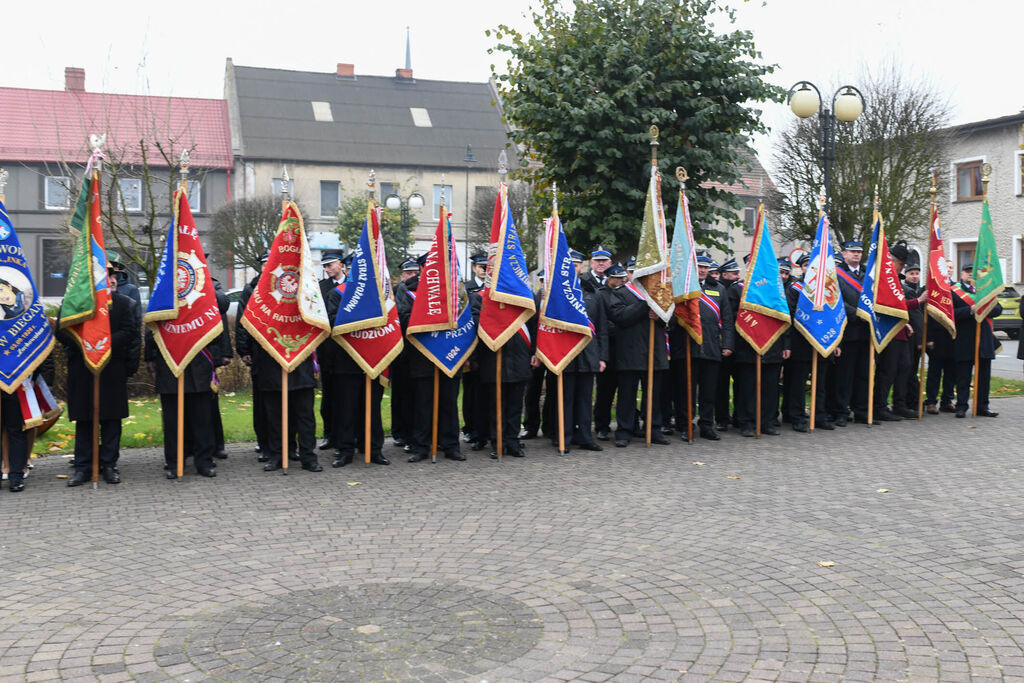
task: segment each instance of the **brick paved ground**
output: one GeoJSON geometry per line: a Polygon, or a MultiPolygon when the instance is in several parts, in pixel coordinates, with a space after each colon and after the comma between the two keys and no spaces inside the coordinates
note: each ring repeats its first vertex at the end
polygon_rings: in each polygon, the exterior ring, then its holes
{"type": "Polygon", "coordinates": [[[155,450],[125,452],[121,463],[125,484],[69,489],[54,477],[68,468],[64,458],[42,459],[21,495],[0,491],[0,574],[5,578],[0,619],[0,680],[159,680],[585,680],[1024,680],[1024,463],[1024,398],[994,401],[1000,419],[957,420],[946,414],[915,425],[854,426],[832,433],[744,439],[731,432],[718,444],[618,449],[559,457],[532,441],[526,458],[497,463],[473,453],[467,463],[408,464],[391,448],[395,464],[279,475],[262,473],[248,447],[236,447],[213,481],[190,475],[174,483],[164,480],[155,450]]]}

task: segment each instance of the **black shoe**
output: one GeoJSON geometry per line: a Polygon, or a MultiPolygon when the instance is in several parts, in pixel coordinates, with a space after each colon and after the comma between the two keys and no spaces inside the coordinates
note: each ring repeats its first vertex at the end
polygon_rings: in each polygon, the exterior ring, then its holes
{"type": "MultiPolygon", "coordinates": [[[[700,438],[715,441],[722,439],[720,436],[714,429],[706,427],[699,430],[699,434],[700,438]]],[[[683,434],[683,439],[685,439],[687,435],[683,434]]]]}
{"type": "Polygon", "coordinates": [[[86,483],[92,478],[89,473],[76,471],[69,477],[67,484],[68,487],[76,487],[86,483]]]}
{"type": "Polygon", "coordinates": [[[391,465],[390,461],[381,454],[380,453],[376,453],[371,455],[370,462],[374,464],[383,465],[391,465]]]}
{"type": "Polygon", "coordinates": [[[393,437],[393,442],[396,447],[402,447],[406,446],[406,441],[403,439],[399,437],[393,437]]]}
{"type": "Polygon", "coordinates": [[[880,411],[877,416],[877,420],[891,422],[902,421],[902,417],[890,411],[886,410],[887,411],[880,411]]]}
{"type": "Polygon", "coordinates": [[[729,425],[726,423],[716,423],[714,429],[719,432],[725,432],[729,430],[729,425]]]}
{"type": "Polygon", "coordinates": [[[986,409],[978,411],[978,416],[993,418],[997,417],[999,413],[986,409]]]}
{"type": "Polygon", "coordinates": [[[761,431],[762,435],[769,435],[776,436],[780,435],[780,431],[776,427],[772,426],[768,426],[761,431]]]}
{"type": "Polygon", "coordinates": [[[557,452],[559,456],[563,456],[567,455],[571,452],[571,448],[567,445],[565,449],[561,451],[557,451],[557,452]]]}
{"type": "Polygon", "coordinates": [[[962,410],[958,409],[955,413],[956,418],[965,418],[966,416],[966,410],[962,410]]]}
{"type": "Polygon", "coordinates": [[[278,470],[282,468],[282,465],[278,462],[269,462],[264,465],[263,469],[265,472],[269,472],[278,470]]]}
{"type": "Polygon", "coordinates": [[[470,449],[473,451],[481,451],[487,448],[487,441],[480,441],[472,444],[470,449]]]}
{"type": "Polygon", "coordinates": [[[609,431],[600,430],[596,432],[596,436],[597,440],[606,441],[610,440],[609,431]]]}
{"type": "MultiPolygon", "coordinates": [[[[109,467],[101,469],[101,474],[105,482],[109,484],[119,484],[121,480],[119,472],[115,467],[109,467]]],[[[69,484],[70,486],[70,479],[69,484]]]]}
{"type": "Polygon", "coordinates": [[[848,423],[848,417],[844,415],[845,416],[840,416],[835,419],[833,423],[835,427],[846,427],[848,423]]]}
{"type": "Polygon", "coordinates": [[[918,415],[917,411],[906,407],[899,407],[894,410],[895,414],[896,414],[903,418],[910,419],[916,419],[918,415]]]}
{"type": "Polygon", "coordinates": [[[652,444],[665,445],[669,445],[670,442],[662,435],[655,433],[652,434],[651,442],[652,444]]]}
{"type": "Polygon", "coordinates": [[[254,452],[259,453],[263,452],[262,451],[261,447],[258,445],[254,448],[254,452]]]}
{"type": "Polygon", "coordinates": [[[329,450],[334,448],[334,444],[328,439],[318,446],[318,450],[329,450]]]}
{"type": "Polygon", "coordinates": [[[505,455],[508,456],[521,458],[525,456],[524,450],[521,445],[517,445],[513,446],[505,446],[505,455]]]}
{"type": "Polygon", "coordinates": [[[674,434],[674,432],[673,428],[669,427],[663,427],[661,431],[663,435],[669,436],[674,434]]]}
{"type": "Polygon", "coordinates": [[[460,452],[456,451],[446,452],[443,456],[447,459],[455,461],[465,461],[466,457],[460,452]]]}
{"type": "Polygon", "coordinates": [[[815,420],[815,428],[823,430],[830,431],[834,430],[836,425],[830,421],[824,420],[815,420]]]}
{"type": "Polygon", "coordinates": [[[623,439],[617,439],[615,442],[615,446],[621,448],[623,448],[629,445],[629,440],[623,439]]]}
{"type": "Polygon", "coordinates": [[[603,447],[593,442],[584,443],[579,446],[584,450],[590,451],[599,452],[603,451],[603,447]]]}
{"type": "Polygon", "coordinates": [[[958,412],[956,408],[951,404],[942,404],[939,409],[940,412],[951,413],[958,412]]]}
{"type": "Polygon", "coordinates": [[[257,462],[265,463],[269,461],[269,456],[261,453],[257,458],[257,462]]]}
{"type": "Polygon", "coordinates": [[[213,457],[219,459],[223,460],[228,458],[228,454],[227,452],[223,450],[219,450],[214,453],[213,457]]]}
{"type": "Polygon", "coordinates": [[[411,445],[407,444],[406,444],[401,448],[403,448],[403,452],[409,454],[413,452],[413,449],[411,445]]]}
{"type": "Polygon", "coordinates": [[[351,463],[353,456],[350,454],[346,455],[340,455],[332,461],[332,468],[338,468],[343,467],[351,463]]]}
{"type": "MultiPolygon", "coordinates": [[[[854,418],[857,424],[869,424],[866,416],[859,416],[854,418]]],[[[881,426],[880,417],[875,417],[871,424],[874,426],[881,426]]]]}
{"type": "Polygon", "coordinates": [[[323,468],[318,461],[314,460],[314,461],[302,463],[301,468],[304,470],[312,472],[322,472],[323,468]]]}
{"type": "Polygon", "coordinates": [[[419,462],[426,459],[427,457],[426,455],[414,453],[408,457],[407,461],[411,463],[419,462]]]}
{"type": "Polygon", "coordinates": [[[519,434],[519,439],[524,440],[529,440],[533,439],[537,437],[537,430],[524,430],[519,434]]]}
{"type": "Polygon", "coordinates": [[[804,433],[807,433],[809,430],[807,423],[802,421],[798,422],[793,422],[792,427],[793,431],[804,433]]]}
{"type": "Polygon", "coordinates": [[[168,480],[173,480],[177,479],[177,475],[175,471],[170,469],[165,469],[165,475],[168,480]]]}
{"type": "Polygon", "coordinates": [[[212,467],[202,468],[197,470],[198,474],[204,477],[211,478],[216,477],[217,475],[216,469],[212,467]]]}
{"type": "Polygon", "coordinates": [[[747,428],[741,430],[741,436],[746,437],[755,437],[756,435],[755,430],[747,428]]]}
{"type": "Polygon", "coordinates": [[[25,486],[24,481],[21,479],[17,480],[9,480],[9,491],[13,493],[20,492],[24,490],[25,486]]]}

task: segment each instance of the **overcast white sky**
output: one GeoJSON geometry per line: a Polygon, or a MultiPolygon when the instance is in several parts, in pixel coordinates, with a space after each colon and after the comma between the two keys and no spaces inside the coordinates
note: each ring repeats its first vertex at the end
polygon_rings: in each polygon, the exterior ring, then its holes
{"type": "MultiPolygon", "coordinates": [[[[200,97],[221,97],[225,57],[241,65],[333,72],[337,62],[354,62],[358,74],[390,75],[404,63],[405,27],[411,26],[412,64],[416,77],[448,80],[485,81],[494,60],[486,51],[495,42],[483,32],[504,22],[529,31],[528,0],[422,2],[409,0],[381,2],[222,0],[207,3],[71,2],[60,0],[56,3],[17,2],[5,8],[4,67],[0,72],[0,86],[62,90],[64,66],[85,67],[87,90],[200,97]]],[[[1019,28],[1022,12],[1019,0],[991,0],[976,4],[938,0],[751,0],[731,0],[739,10],[739,26],[752,30],[766,61],[780,66],[770,80],[787,88],[798,80],[809,79],[824,89],[830,84],[856,82],[860,71],[893,57],[916,77],[929,79],[951,98],[956,123],[1008,115],[1024,109],[1019,28]]],[[[780,128],[792,116],[785,106],[771,106],[764,113],[767,125],[780,128]]],[[[760,140],[757,145],[766,164],[771,140],[760,140]]]]}

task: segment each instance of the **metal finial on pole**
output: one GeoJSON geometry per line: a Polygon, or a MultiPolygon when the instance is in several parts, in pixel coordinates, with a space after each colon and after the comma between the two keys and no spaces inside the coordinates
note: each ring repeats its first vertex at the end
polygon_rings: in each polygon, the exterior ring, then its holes
{"type": "Polygon", "coordinates": [[[820,212],[825,214],[826,210],[827,199],[825,195],[821,195],[817,201],[818,207],[820,212]]]}
{"type": "Polygon", "coordinates": [[[444,172],[441,175],[441,182],[440,203],[443,207],[446,205],[446,194],[445,187],[446,189],[445,182],[446,178],[444,172]]]}
{"type": "Polygon", "coordinates": [[[369,173],[368,180],[368,196],[371,201],[375,198],[375,172],[372,168],[369,173]]]}
{"type": "Polygon", "coordinates": [[[878,192],[878,188],[877,183],[874,187],[873,206],[874,210],[877,211],[879,210],[880,201],[878,192]]]}
{"type": "Polygon", "coordinates": [[[507,165],[508,163],[508,158],[505,150],[502,150],[499,155],[498,166],[498,171],[500,183],[505,184],[508,171],[507,165]]]}
{"type": "Polygon", "coordinates": [[[981,168],[982,176],[981,178],[983,186],[983,197],[987,198],[987,189],[992,171],[992,167],[990,163],[984,163],[981,168]]]}
{"type": "Polygon", "coordinates": [[[282,201],[287,202],[291,200],[291,193],[290,189],[291,181],[286,164],[282,166],[282,201]]]}
{"type": "Polygon", "coordinates": [[[186,182],[190,171],[190,154],[188,150],[183,150],[180,155],[179,160],[180,172],[181,178],[183,183],[186,182]]]}
{"type": "Polygon", "coordinates": [[[931,185],[929,190],[931,199],[931,203],[934,207],[935,202],[935,198],[937,191],[937,183],[938,173],[936,169],[934,167],[930,171],[931,185]]]}
{"type": "Polygon", "coordinates": [[[660,144],[658,140],[659,136],[659,130],[657,125],[651,125],[649,129],[649,135],[651,139],[650,143],[652,158],[652,167],[657,167],[657,152],[660,144]]]}
{"type": "Polygon", "coordinates": [[[105,143],[106,137],[106,132],[101,135],[90,134],[89,141],[92,152],[87,169],[87,174],[91,169],[99,173],[102,169],[102,160],[104,156],[102,149],[105,143]]]}
{"type": "Polygon", "coordinates": [[[553,208],[556,213],[558,210],[558,203],[557,194],[558,190],[557,185],[557,181],[554,181],[552,185],[553,204],[553,208]]]}
{"type": "Polygon", "coordinates": [[[689,178],[688,174],[684,167],[676,167],[676,177],[680,183],[680,188],[681,190],[685,189],[685,183],[689,178]]]}

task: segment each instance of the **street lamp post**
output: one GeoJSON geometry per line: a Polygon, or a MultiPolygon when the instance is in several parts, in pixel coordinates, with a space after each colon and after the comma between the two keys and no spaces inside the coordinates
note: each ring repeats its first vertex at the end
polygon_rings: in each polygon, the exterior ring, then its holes
{"type": "Polygon", "coordinates": [[[819,140],[821,149],[819,158],[823,166],[825,190],[825,213],[830,213],[832,167],[835,157],[835,141],[836,121],[852,122],[858,118],[865,109],[866,101],[862,93],[853,85],[844,85],[833,94],[831,109],[823,105],[820,91],[814,84],[807,81],[799,81],[790,88],[787,99],[793,113],[804,120],[817,112],[819,117],[819,140]]]}
{"type": "MultiPolygon", "coordinates": [[[[407,245],[411,225],[410,214],[410,210],[418,210],[424,206],[424,198],[418,193],[414,192],[404,198],[401,197],[397,194],[390,194],[384,199],[384,203],[387,209],[392,210],[400,210],[400,225],[407,245]]],[[[407,248],[406,246],[404,255],[408,257],[407,248]]]]}
{"type": "Polygon", "coordinates": [[[465,215],[464,219],[465,227],[464,244],[468,245],[470,238],[470,191],[469,176],[471,164],[477,162],[473,153],[471,144],[467,144],[464,162],[466,165],[466,192],[465,215]]]}

